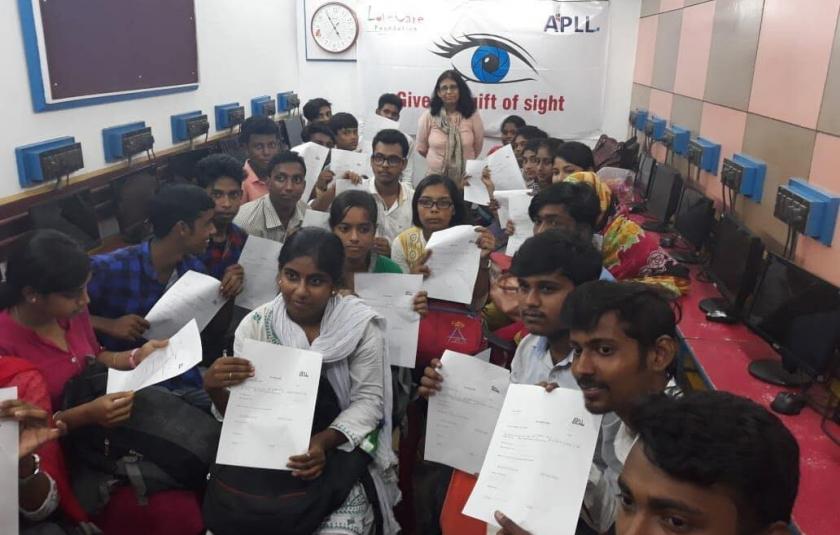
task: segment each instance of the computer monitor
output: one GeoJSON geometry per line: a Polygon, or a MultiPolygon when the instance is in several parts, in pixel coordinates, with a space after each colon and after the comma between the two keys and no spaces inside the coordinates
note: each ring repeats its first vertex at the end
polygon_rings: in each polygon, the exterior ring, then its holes
{"type": "Polygon", "coordinates": [[[642,226],[647,230],[662,232],[666,231],[669,227],[668,223],[676,210],[683,184],[683,180],[678,170],[671,166],[663,164],[655,166],[653,181],[649,189],[646,206],[646,212],[654,221],[646,223],[642,226]]]}
{"type": "Polygon", "coordinates": [[[710,320],[735,323],[742,314],[744,304],[754,288],[760,270],[764,247],[762,241],[734,219],[730,214],[724,214],[716,227],[711,254],[711,259],[706,271],[724,298],[711,298],[701,301],[699,305],[710,320]]]}
{"type": "Polygon", "coordinates": [[[123,176],[112,182],[112,191],[115,216],[117,220],[121,237],[127,243],[134,244],[139,243],[151,236],[151,226],[148,222],[148,204],[157,192],[158,182],[154,168],[147,168],[123,176]]]}
{"type": "Polygon", "coordinates": [[[701,191],[690,185],[685,185],[677,209],[675,216],[674,228],[690,246],[690,250],[685,254],[675,251],[671,253],[676,260],[686,263],[699,263],[699,253],[707,241],[714,224],[715,209],[713,200],[704,195],[701,191]]]}
{"type": "Polygon", "coordinates": [[[301,135],[304,126],[300,117],[290,117],[290,118],[280,121],[281,133],[284,139],[283,140],[288,146],[290,148],[297,146],[303,143],[301,135]]]}
{"type": "Polygon", "coordinates": [[[82,248],[89,251],[101,245],[101,237],[95,205],[90,191],[87,190],[55,198],[31,207],[29,211],[29,216],[33,229],[51,229],[60,231],[77,241],[82,248]]]}
{"type": "Polygon", "coordinates": [[[827,373],[835,360],[840,342],[840,289],[775,254],[769,254],[745,319],[747,325],[768,342],[782,357],[781,362],[777,359],[754,361],[749,368],[751,375],[767,382],[784,386],[794,386],[806,383],[827,373]]]}
{"type": "Polygon", "coordinates": [[[656,165],[656,160],[650,155],[646,153],[643,153],[640,159],[638,171],[634,183],[634,188],[642,199],[646,199],[647,197],[652,178],[656,165]]]}

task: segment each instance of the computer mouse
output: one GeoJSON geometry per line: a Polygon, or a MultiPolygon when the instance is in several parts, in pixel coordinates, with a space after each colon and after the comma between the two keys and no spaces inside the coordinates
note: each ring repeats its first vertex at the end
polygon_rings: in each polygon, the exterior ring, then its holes
{"type": "Polygon", "coordinates": [[[770,406],[773,411],[785,415],[795,415],[799,414],[806,404],[805,397],[800,394],[792,392],[784,391],[776,395],[770,406]]]}
{"type": "Polygon", "coordinates": [[[660,239],[660,246],[664,248],[673,248],[675,243],[675,240],[673,236],[663,235],[660,239]]]}

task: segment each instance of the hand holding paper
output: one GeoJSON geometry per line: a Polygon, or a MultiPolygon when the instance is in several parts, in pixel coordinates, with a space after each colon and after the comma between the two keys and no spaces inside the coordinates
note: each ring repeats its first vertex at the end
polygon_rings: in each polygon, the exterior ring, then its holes
{"type": "Polygon", "coordinates": [[[432,252],[426,263],[430,273],[424,281],[424,285],[429,297],[467,304],[471,303],[479,267],[481,251],[476,244],[480,236],[471,225],[460,225],[432,233],[425,250],[432,252]]]}
{"type": "Polygon", "coordinates": [[[243,356],[254,365],[255,375],[241,384],[231,388],[222,428],[216,461],[221,464],[280,470],[289,470],[287,466],[288,458],[308,451],[323,357],[320,353],[296,349],[254,340],[246,339],[243,343],[243,356]]]}
{"type": "Polygon", "coordinates": [[[508,238],[508,242],[506,250],[507,256],[513,256],[525,240],[533,236],[534,225],[529,214],[529,206],[533,198],[530,194],[529,190],[500,191],[497,195],[497,199],[499,203],[499,214],[500,224],[504,227],[508,221],[513,222],[515,230],[514,234],[508,238]]]}
{"type": "MultiPolygon", "coordinates": [[[[338,149],[332,149],[331,154],[330,169],[335,173],[336,179],[342,179],[347,171],[352,172],[364,177],[370,178],[374,176],[370,163],[371,154],[367,153],[360,153],[338,149]]],[[[339,194],[338,189],[335,193],[339,194]]]]}
{"type": "Polygon", "coordinates": [[[306,166],[305,187],[304,192],[301,198],[304,200],[308,200],[329,155],[331,149],[313,142],[306,142],[291,149],[303,158],[306,166]]]}
{"type": "Polygon", "coordinates": [[[226,301],[222,296],[219,289],[220,284],[218,280],[210,276],[193,271],[188,271],[175,282],[149,311],[145,319],[152,325],[144,334],[145,339],[167,339],[171,337],[192,319],[196,320],[199,331],[203,330],[221,308],[226,301]]]}
{"type": "Polygon", "coordinates": [[[486,163],[484,160],[467,160],[465,163],[465,173],[469,178],[469,182],[465,185],[464,192],[464,201],[470,202],[484,206],[490,205],[490,196],[486,186],[481,179],[486,163]]]}
{"type": "Polygon", "coordinates": [[[106,394],[138,390],[164,381],[177,376],[185,372],[201,362],[202,356],[202,348],[199,330],[195,319],[192,319],[177,333],[169,339],[169,343],[161,349],[156,350],[143,359],[135,369],[126,371],[109,369],[106,394]]]}

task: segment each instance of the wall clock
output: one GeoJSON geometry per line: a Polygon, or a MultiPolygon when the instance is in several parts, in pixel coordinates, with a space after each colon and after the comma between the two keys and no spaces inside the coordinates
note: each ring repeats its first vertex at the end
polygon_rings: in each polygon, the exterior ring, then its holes
{"type": "Polygon", "coordinates": [[[330,54],[339,54],[350,49],[357,40],[359,32],[359,23],[353,10],[345,4],[337,2],[330,2],[319,7],[312,16],[310,31],[312,38],[319,47],[330,54]]]}

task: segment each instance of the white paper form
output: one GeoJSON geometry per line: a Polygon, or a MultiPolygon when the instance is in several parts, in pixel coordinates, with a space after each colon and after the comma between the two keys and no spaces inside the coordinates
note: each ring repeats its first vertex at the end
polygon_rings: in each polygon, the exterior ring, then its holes
{"type": "Polygon", "coordinates": [[[107,394],[126,391],[136,391],[180,375],[201,362],[202,358],[202,347],[199,330],[195,319],[188,322],[181,330],[170,338],[167,346],[161,349],[156,350],[141,361],[135,369],[126,371],[108,369],[107,394]]]}
{"type": "MultiPolygon", "coordinates": [[[[353,172],[361,176],[370,178],[374,176],[370,162],[371,154],[367,152],[362,153],[337,149],[332,149],[331,154],[330,169],[335,175],[336,180],[342,179],[347,171],[353,172]]],[[[337,189],[336,194],[341,193],[337,189]]]]}
{"type": "Polygon", "coordinates": [[[487,207],[490,203],[490,198],[489,193],[481,178],[487,162],[483,160],[467,160],[465,163],[465,175],[470,176],[469,184],[464,187],[464,201],[470,202],[487,207]]]}
{"type": "Polygon", "coordinates": [[[286,465],[290,456],[305,454],[308,450],[323,357],[320,353],[296,349],[249,339],[244,339],[242,353],[254,366],[256,375],[231,389],[222,427],[216,462],[229,465],[280,470],[289,470],[286,465]]]}
{"type": "Polygon", "coordinates": [[[528,210],[533,197],[526,191],[518,190],[511,192],[500,192],[499,200],[500,208],[500,216],[502,212],[501,205],[505,205],[506,218],[503,224],[506,225],[508,221],[512,221],[515,228],[514,234],[509,236],[506,251],[507,256],[513,256],[518,250],[524,241],[533,236],[534,224],[530,218],[528,210]]]}
{"type": "Polygon", "coordinates": [[[444,378],[443,388],[429,399],[425,449],[425,460],[441,463],[471,474],[479,474],[510,383],[510,371],[502,367],[487,363],[474,356],[470,356],[446,350],[441,358],[442,366],[438,371],[444,378]]]}
{"type": "Polygon", "coordinates": [[[168,289],[147,314],[145,318],[151,325],[144,335],[145,339],[166,339],[171,337],[192,319],[196,320],[199,331],[203,330],[216,314],[226,301],[220,292],[220,281],[211,276],[193,271],[189,271],[184,274],[168,289]]]}
{"type": "MultiPolygon", "coordinates": [[[[18,484],[19,426],[18,422],[4,419],[0,421],[0,527],[4,533],[17,534],[19,529],[19,493],[18,484]]],[[[17,399],[17,387],[0,388],[0,402],[17,399]]]]}
{"type": "Polygon", "coordinates": [[[488,156],[486,164],[490,169],[492,178],[496,191],[506,191],[522,189],[526,189],[526,184],[512,148],[511,143],[503,147],[492,154],[488,156]]]}
{"type": "Polygon", "coordinates": [[[328,231],[331,231],[329,224],[330,213],[316,210],[310,208],[306,210],[301,227],[312,227],[321,228],[328,231]]]}
{"type": "MultiPolygon", "coordinates": [[[[374,113],[373,113],[363,120],[361,126],[359,144],[367,150],[372,149],[371,144],[376,134],[382,130],[389,129],[400,130],[400,123],[374,113]]],[[[410,139],[406,134],[406,139],[410,139]]]]}
{"type": "Polygon", "coordinates": [[[480,262],[480,250],[476,244],[479,234],[474,227],[467,225],[461,225],[434,232],[427,243],[426,250],[432,252],[426,264],[429,268],[430,274],[424,281],[423,287],[428,291],[428,297],[467,304],[471,303],[480,262]]]}
{"type": "MultiPolygon", "coordinates": [[[[278,290],[276,281],[278,272],[278,259],[282,244],[278,242],[255,236],[249,236],[240,256],[239,263],[243,268],[245,273],[243,291],[236,297],[235,304],[248,310],[252,310],[272,300],[276,297],[278,290]]],[[[314,210],[310,209],[305,212],[305,217],[314,210]]]]}
{"type": "Polygon", "coordinates": [[[329,155],[331,149],[313,142],[306,142],[291,149],[304,159],[306,169],[305,182],[305,187],[302,199],[308,200],[329,155]]]}
{"type": "Polygon", "coordinates": [[[370,192],[369,179],[362,179],[358,184],[354,184],[351,180],[343,178],[339,178],[337,174],[335,181],[335,194],[337,196],[346,191],[354,190],[370,192]]]}
{"type": "Polygon", "coordinates": [[[496,525],[493,513],[498,510],[534,535],[574,535],[600,427],[601,417],[586,411],[580,391],[560,388],[548,393],[540,386],[515,384],[510,386],[476,485],[463,510],[465,515],[496,525]]]}
{"type": "Polygon", "coordinates": [[[415,367],[418,342],[420,316],[413,309],[414,296],[420,291],[423,283],[422,275],[391,273],[358,273],[354,275],[355,293],[386,320],[386,334],[389,350],[389,360],[391,365],[411,368],[415,367]]]}

